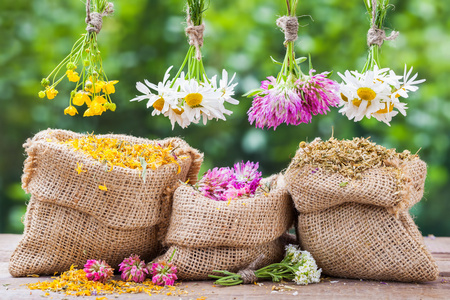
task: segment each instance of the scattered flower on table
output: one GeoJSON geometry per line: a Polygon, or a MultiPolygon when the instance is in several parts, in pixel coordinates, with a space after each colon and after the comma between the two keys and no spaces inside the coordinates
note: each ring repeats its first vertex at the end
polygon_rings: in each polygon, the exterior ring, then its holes
{"type": "Polygon", "coordinates": [[[123,260],[119,265],[119,272],[121,272],[121,276],[122,280],[127,281],[133,281],[137,283],[142,283],[145,279],[149,272],[144,261],[140,259],[139,255],[131,255],[130,257],[123,260]]]}
{"type": "Polygon", "coordinates": [[[83,269],[86,274],[87,279],[104,283],[113,277],[113,270],[105,261],[99,260],[88,260],[83,269]]]}
{"type": "Polygon", "coordinates": [[[159,263],[153,263],[151,267],[151,271],[152,281],[155,284],[163,286],[173,286],[175,281],[178,279],[176,274],[177,272],[177,268],[172,263],[168,262],[161,262],[159,263]]]}
{"type": "MultiPolygon", "coordinates": [[[[286,255],[280,263],[275,263],[257,270],[253,271],[258,280],[271,280],[274,282],[279,282],[283,280],[287,280],[292,281],[299,285],[306,285],[312,283],[319,283],[322,270],[318,268],[315,260],[308,251],[301,251],[297,245],[291,245],[286,246],[286,255]]],[[[240,274],[230,272],[226,271],[214,270],[215,273],[222,274],[220,275],[209,275],[211,278],[216,279],[215,284],[230,286],[249,282],[245,282],[240,274]]]]}

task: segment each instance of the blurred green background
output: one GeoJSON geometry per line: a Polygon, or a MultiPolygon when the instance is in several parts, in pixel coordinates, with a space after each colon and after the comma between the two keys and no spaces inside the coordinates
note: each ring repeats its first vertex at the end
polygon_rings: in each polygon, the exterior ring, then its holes
{"type": "MultiPolygon", "coordinates": [[[[54,100],[39,99],[40,82],[67,54],[73,43],[84,30],[85,7],[81,0],[1,0],[0,8],[0,232],[19,233],[24,229],[21,220],[29,196],[22,191],[20,180],[24,158],[23,142],[42,129],[61,128],[81,132],[122,133],[151,138],[179,136],[206,154],[202,172],[213,166],[228,166],[239,160],[259,160],[264,176],[281,171],[287,166],[300,141],[313,139],[318,136],[327,139],[333,126],[335,138],[349,138],[357,136],[370,136],[379,144],[399,150],[420,151],[421,158],[429,165],[424,199],[411,210],[423,234],[450,235],[449,201],[450,145],[450,90],[449,85],[450,73],[450,5],[444,0],[391,0],[395,7],[388,15],[386,26],[401,32],[396,41],[384,43],[381,64],[402,74],[405,65],[414,66],[414,71],[427,80],[408,100],[408,115],[395,117],[390,127],[373,119],[355,123],[345,118],[334,109],[326,116],[316,116],[310,124],[296,126],[280,126],[276,131],[255,129],[247,121],[246,114],[252,100],[237,96],[241,103],[236,107],[227,107],[235,112],[227,121],[211,122],[206,126],[193,125],[183,130],[178,127],[172,132],[168,118],[151,116],[144,103],[129,102],[137,93],[135,83],[145,78],[153,82],[161,81],[167,67],[181,64],[188,47],[182,26],[184,2],[180,0],[149,1],[143,0],[114,0],[116,11],[114,16],[106,19],[99,40],[106,72],[110,79],[119,79],[113,99],[118,108],[115,113],[108,112],[100,117],[65,116],[62,111],[67,105],[71,86],[66,80],[58,86],[59,94],[54,100]]],[[[259,86],[259,81],[278,72],[278,66],[272,63],[269,56],[282,61],[284,54],[283,35],[275,25],[276,18],[285,12],[285,2],[281,0],[211,0],[210,7],[205,13],[206,33],[203,54],[208,75],[213,75],[225,68],[230,72],[236,72],[238,81],[237,95],[259,86]]],[[[347,70],[362,69],[367,51],[365,39],[368,26],[368,17],[362,0],[315,0],[299,2],[298,15],[311,15],[300,18],[301,26],[296,47],[298,57],[311,54],[314,66],[319,72],[334,70],[332,78],[339,81],[337,73],[347,70]]]]}

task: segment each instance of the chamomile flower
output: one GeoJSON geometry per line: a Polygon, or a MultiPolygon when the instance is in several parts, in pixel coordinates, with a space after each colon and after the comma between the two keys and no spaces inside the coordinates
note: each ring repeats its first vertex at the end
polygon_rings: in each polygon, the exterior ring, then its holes
{"type": "Polygon", "coordinates": [[[191,122],[183,107],[170,107],[164,114],[164,116],[169,118],[170,121],[172,126],[172,131],[176,125],[174,124],[178,124],[181,128],[186,128],[191,122]]]}
{"type": "Polygon", "coordinates": [[[211,80],[211,84],[215,90],[216,90],[221,93],[221,97],[224,101],[235,105],[239,104],[239,101],[231,97],[235,95],[234,89],[237,85],[239,83],[232,83],[236,75],[236,73],[235,72],[230,80],[228,80],[228,73],[224,68],[222,71],[222,77],[219,81],[219,85],[217,88],[216,80],[215,80],[217,76],[215,74],[211,80]]]}
{"type": "Polygon", "coordinates": [[[341,103],[342,107],[339,112],[346,115],[350,120],[354,119],[355,123],[365,117],[370,118],[372,114],[384,108],[384,103],[389,102],[390,96],[390,87],[386,82],[375,77],[378,72],[371,71],[361,74],[356,71],[352,72],[347,71],[343,74],[339,73],[337,74],[342,78],[343,82],[340,89],[341,93],[341,103]]]}
{"type": "Polygon", "coordinates": [[[162,82],[160,82],[156,85],[144,79],[144,83],[140,82],[136,82],[136,87],[143,95],[137,96],[129,101],[137,101],[148,100],[147,104],[147,108],[153,107],[154,109],[151,116],[162,114],[164,114],[169,111],[169,108],[176,108],[176,102],[178,97],[177,86],[172,86],[172,82],[173,81],[169,80],[170,76],[170,71],[173,66],[168,68],[165,74],[162,82]],[[151,90],[155,91],[157,93],[153,93],[151,90]]]}
{"type": "Polygon", "coordinates": [[[416,92],[419,88],[415,85],[422,83],[426,81],[425,79],[417,80],[416,79],[418,75],[418,73],[417,73],[410,78],[409,78],[412,72],[413,68],[411,67],[407,73],[407,68],[405,64],[405,66],[403,80],[401,84],[392,95],[392,96],[397,98],[399,97],[408,98],[408,91],[416,92]]]}
{"type": "Polygon", "coordinates": [[[200,83],[194,79],[183,81],[180,85],[181,91],[180,93],[185,103],[184,108],[188,118],[192,122],[198,122],[203,116],[203,123],[206,124],[207,120],[218,119],[226,120],[224,114],[230,115],[232,112],[226,109],[221,101],[219,101],[221,95],[219,91],[213,89],[212,86],[206,83],[200,83]]]}
{"type": "Polygon", "coordinates": [[[136,86],[139,91],[144,94],[133,99],[130,101],[139,101],[147,99],[147,107],[154,107],[152,115],[157,115],[162,114],[170,119],[173,130],[176,123],[179,124],[183,129],[193,123],[198,124],[202,118],[204,125],[209,120],[226,120],[225,115],[231,115],[233,112],[225,108],[224,103],[239,104],[238,100],[231,98],[234,94],[234,87],[238,84],[233,82],[235,75],[228,81],[228,71],[222,70],[222,78],[217,85],[217,75],[208,80],[202,60],[201,47],[203,44],[203,35],[204,25],[202,21],[203,12],[207,9],[205,6],[205,1],[194,0],[188,1],[187,18],[187,25],[186,32],[190,40],[190,46],[185,59],[174,78],[170,79],[169,72],[171,68],[168,69],[164,77],[163,81],[156,85],[146,81],[145,83],[138,82],[136,86]],[[182,71],[187,65],[187,72],[182,71]],[[196,30],[192,30],[195,26],[196,30]]]}

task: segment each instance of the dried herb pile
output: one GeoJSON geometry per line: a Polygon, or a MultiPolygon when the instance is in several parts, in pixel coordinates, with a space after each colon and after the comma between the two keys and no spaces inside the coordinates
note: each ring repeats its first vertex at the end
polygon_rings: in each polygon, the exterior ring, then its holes
{"type": "Polygon", "coordinates": [[[299,145],[300,149],[296,153],[291,167],[302,167],[307,165],[324,170],[331,173],[338,173],[351,179],[361,179],[363,172],[369,169],[381,167],[397,169],[402,162],[418,159],[418,154],[412,154],[407,150],[397,154],[396,149],[388,149],[375,143],[370,141],[369,138],[353,138],[353,140],[338,140],[333,137],[326,141],[322,141],[319,137],[310,143],[302,141],[299,145]]]}

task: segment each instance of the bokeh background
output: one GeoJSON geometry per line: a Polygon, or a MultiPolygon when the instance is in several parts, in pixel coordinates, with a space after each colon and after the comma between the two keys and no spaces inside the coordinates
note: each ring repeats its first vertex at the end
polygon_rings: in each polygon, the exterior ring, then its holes
{"type": "MultiPolygon", "coordinates": [[[[152,117],[144,103],[129,102],[137,93],[134,83],[147,79],[153,82],[161,81],[167,67],[181,64],[188,47],[183,29],[184,15],[184,0],[115,0],[115,16],[105,19],[99,42],[108,78],[119,80],[114,98],[118,108],[115,113],[108,112],[100,117],[64,116],[63,109],[67,106],[70,84],[65,81],[57,88],[60,92],[54,100],[37,98],[41,78],[46,76],[70,50],[73,43],[84,30],[85,7],[81,0],[1,0],[0,5],[0,232],[19,233],[24,229],[21,220],[29,198],[21,188],[20,178],[25,157],[22,145],[26,139],[43,129],[60,128],[83,132],[131,134],[152,139],[179,136],[206,154],[202,172],[213,166],[228,166],[240,160],[259,161],[264,175],[280,172],[287,166],[301,140],[312,140],[316,137],[329,138],[333,127],[336,138],[369,137],[383,146],[420,153],[421,158],[428,163],[428,172],[424,199],[410,210],[424,235],[450,236],[449,200],[450,148],[450,87],[450,18],[450,6],[445,0],[391,0],[395,8],[388,13],[386,26],[401,32],[396,41],[384,43],[380,64],[402,74],[405,65],[414,66],[414,71],[427,80],[408,100],[408,117],[396,116],[389,127],[372,119],[356,123],[348,120],[334,109],[327,116],[316,116],[310,124],[296,126],[280,126],[276,131],[256,129],[247,122],[246,113],[252,101],[240,96],[246,91],[258,87],[261,80],[278,72],[278,66],[271,62],[270,55],[281,61],[284,54],[283,35],[275,25],[276,18],[285,12],[285,0],[212,0],[205,14],[206,32],[203,50],[204,60],[209,76],[219,72],[223,68],[238,74],[237,98],[241,101],[227,121],[211,122],[206,126],[193,124],[187,129],[176,128],[172,132],[169,120],[163,117],[152,117]]],[[[332,79],[339,80],[337,72],[363,68],[367,50],[365,39],[369,23],[363,0],[315,0],[300,1],[298,12],[301,26],[296,47],[298,57],[311,54],[313,65],[319,72],[333,70],[332,79]]],[[[303,71],[307,71],[308,65],[304,63],[303,71]]]]}

